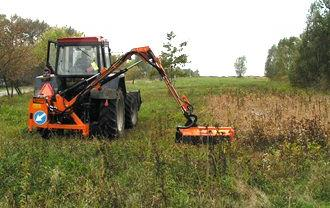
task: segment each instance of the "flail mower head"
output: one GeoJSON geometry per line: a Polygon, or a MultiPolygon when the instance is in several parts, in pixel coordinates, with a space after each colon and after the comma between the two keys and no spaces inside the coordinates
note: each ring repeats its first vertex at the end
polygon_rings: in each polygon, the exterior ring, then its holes
{"type": "MultiPolygon", "coordinates": [[[[176,136],[176,142],[179,143],[202,144],[217,144],[224,141],[233,142],[234,140],[235,132],[233,128],[229,127],[206,126],[201,126],[197,125],[197,116],[193,114],[184,114],[187,119],[185,126],[179,126],[177,127],[176,136]]],[[[186,112],[190,112],[192,111],[188,111],[186,112]]]]}
{"type": "Polygon", "coordinates": [[[178,127],[177,129],[176,136],[176,142],[181,143],[202,144],[217,144],[223,141],[227,141],[231,142],[234,141],[234,129],[229,127],[224,127],[204,126],[197,126],[193,127],[186,128],[182,127],[178,127]]]}

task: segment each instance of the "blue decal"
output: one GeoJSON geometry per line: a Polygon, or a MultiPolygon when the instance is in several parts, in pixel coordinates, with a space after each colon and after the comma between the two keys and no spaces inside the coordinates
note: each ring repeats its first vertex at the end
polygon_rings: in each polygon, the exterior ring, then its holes
{"type": "Polygon", "coordinates": [[[47,120],[47,114],[43,111],[38,111],[34,113],[33,119],[36,124],[41,125],[45,124],[47,120]]]}

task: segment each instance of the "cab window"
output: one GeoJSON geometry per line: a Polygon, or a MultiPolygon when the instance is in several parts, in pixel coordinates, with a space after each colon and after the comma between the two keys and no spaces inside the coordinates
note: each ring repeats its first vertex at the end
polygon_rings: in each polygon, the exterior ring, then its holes
{"type": "Polygon", "coordinates": [[[97,58],[97,47],[95,46],[60,46],[59,48],[59,52],[57,72],[60,75],[92,75],[97,73],[98,71],[97,58]]]}

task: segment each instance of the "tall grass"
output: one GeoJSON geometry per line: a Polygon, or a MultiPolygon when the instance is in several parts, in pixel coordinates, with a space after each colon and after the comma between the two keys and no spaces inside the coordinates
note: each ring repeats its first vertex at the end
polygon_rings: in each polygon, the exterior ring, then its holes
{"type": "Polygon", "coordinates": [[[231,144],[224,143],[216,146],[194,146],[174,143],[175,126],[184,121],[178,108],[170,97],[163,83],[158,81],[137,81],[130,88],[141,88],[143,102],[139,116],[139,124],[135,129],[128,131],[124,137],[111,141],[95,138],[88,139],[77,136],[53,137],[48,140],[41,139],[37,133],[27,133],[26,123],[28,95],[11,99],[0,98],[0,207],[13,207],[17,206],[30,207],[287,207],[326,207],[330,205],[329,174],[329,94],[309,91],[304,91],[264,79],[206,78],[178,79],[175,84],[179,92],[187,95],[195,106],[201,124],[205,123],[235,126],[238,140],[231,144]]]}

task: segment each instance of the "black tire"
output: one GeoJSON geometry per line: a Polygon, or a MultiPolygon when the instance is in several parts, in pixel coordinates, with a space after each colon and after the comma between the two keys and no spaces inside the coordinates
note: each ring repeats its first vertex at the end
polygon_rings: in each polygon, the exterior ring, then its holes
{"type": "Polygon", "coordinates": [[[48,129],[42,128],[38,128],[37,130],[42,138],[45,139],[49,139],[51,135],[51,131],[48,129]]]}
{"type": "Polygon", "coordinates": [[[109,106],[105,106],[103,101],[101,103],[100,110],[97,129],[97,133],[101,136],[108,138],[113,138],[121,136],[124,132],[125,122],[125,109],[124,98],[123,94],[121,90],[118,90],[118,95],[117,99],[109,100],[108,105],[109,106]]]}
{"type": "Polygon", "coordinates": [[[135,126],[136,126],[138,119],[138,108],[137,99],[134,93],[129,93],[126,95],[125,104],[125,127],[128,128],[132,128],[135,126]]]}

